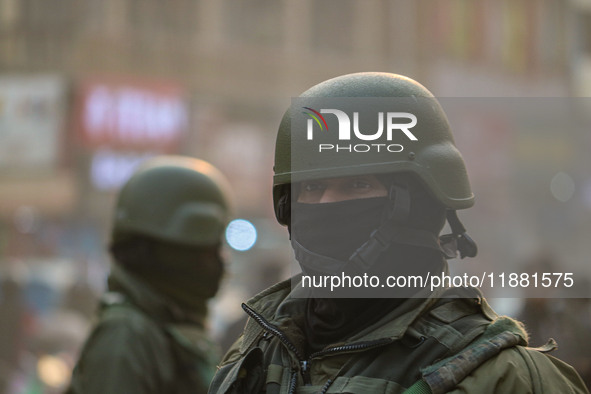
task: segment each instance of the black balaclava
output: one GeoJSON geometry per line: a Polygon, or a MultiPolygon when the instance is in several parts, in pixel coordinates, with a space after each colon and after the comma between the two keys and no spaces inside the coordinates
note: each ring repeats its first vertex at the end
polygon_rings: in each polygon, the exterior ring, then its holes
{"type": "Polygon", "coordinates": [[[116,262],[121,265],[135,276],[143,281],[151,288],[187,311],[193,313],[205,314],[207,310],[207,300],[217,293],[224,270],[224,265],[219,253],[219,246],[203,247],[189,246],[156,240],[144,237],[136,237],[113,245],[111,250],[116,262]]]}
{"type": "MultiPolygon", "coordinates": [[[[293,241],[309,251],[308,256],[315,254],[346,262],[353,253],[370,238],[372,232],[384,223],[390,197],[375,197],[330,203],[312,204],[292,202],[290,231],[293,241]]],[[[375,322],[386,313],[402,303],[406,298],[310,298],[307,302],[307,309],[304,329],[308,342],[310,352],[315,352],[332,343],[337,342],[375,322]]],[[[378,274],[383,278],[385,273],[392,275],[425,275],[428,271],[435,273],[443,271],[445,263],[442,253],[435,249],[393,241],[387,249],[382,252],[368,271],[368,275],[378,274]]],[[[427,193],[415,180],[404,180],[409,190],[411,204],[406,226],[412,229],[423,230],[433,234],[436,239],[445,222],[445,208],[427,193]]],[[[318,264],[314,264],[312,256],[312,263],[300,264],[305,275],[321,275],[334,274],[324,267],[325,259],[319,257],[318,264]]],[[[388,189],[390,180],[382,180],[388,189]]],[[[399,297],[412,296],[408,294],[399,297]]]]}

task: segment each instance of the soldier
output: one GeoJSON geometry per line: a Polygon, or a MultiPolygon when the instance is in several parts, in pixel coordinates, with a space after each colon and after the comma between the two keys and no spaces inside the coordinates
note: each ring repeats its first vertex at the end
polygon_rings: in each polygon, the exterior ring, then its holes
{"type": "Polygon", "coordinates": [[[527,335],[520,323],[495,313],[476,288],[407,289],[388,299],[384,293],[342,293],[340,298],[328,297],[331,292],[305,285],[302,279],[360,275],[418,275],[447,273],[446,256],[476,256],[476,247],[456,215],[456,210],[472,207],[473,197],[462,158],[455,146],[444,111],[426,88],[409,78],[387,73],[357,73],[330,79],[306,91],[285,115],[279,128],[276,146],[273,195],[277,220],[289,229],[292,246],[304,276],[272,286],[242,305],[249,318],[243,333],[224,358],[210,387],[210,393],[506,393],[589,393],[571,366],[544,354],[553,348],[551,343],[540,349],[527,348],[527,335]],[[370,107],[383,118],[371,124],[360,120],[368,115],[353,112],[358,98],[399,98],[401,108],[390,114],[388,104],[370,100],[370,107]],[[320,105],[334,98],[349,110],[320,105]],[[453,234],[438,238],[447,219],[453,234]],[[357,135],[359,144],[353,142],[351,130],[357,135]]]}
{"type": "Polygon", "coordinates": [[[90,394],[95,393],[205,393],[215,370],[215,365],[219,360],[216,347],[206,336],[207,301],[216,294],[224,269],[220,251],[221,239],[228,217],[227,182],[221,173],[209,163],[196,159],[178,156],[163,156],[146,161],[123,187],[119,195],[114,216],[110,251],[115,262],[108,280],[108,292],[102,297],[99,320],[86,342],[74,371],[68,393],[90,394]]]}

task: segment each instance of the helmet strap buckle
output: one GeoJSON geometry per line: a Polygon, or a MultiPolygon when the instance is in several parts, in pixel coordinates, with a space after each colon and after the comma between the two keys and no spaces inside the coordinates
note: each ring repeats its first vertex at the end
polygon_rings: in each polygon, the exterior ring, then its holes
{"type": "Polygon", "coordinates": [[[441,248],[444,254],[447,259],[457,258],[459,253],[460,258],[471,257],[475,257],[478,251],[476,243],[471,237],[467,235],[466,230],[462,223],[460,221],[455,210],[448,210],[446,214],[452,233],[443,235],[439,237],[441,248]]]}

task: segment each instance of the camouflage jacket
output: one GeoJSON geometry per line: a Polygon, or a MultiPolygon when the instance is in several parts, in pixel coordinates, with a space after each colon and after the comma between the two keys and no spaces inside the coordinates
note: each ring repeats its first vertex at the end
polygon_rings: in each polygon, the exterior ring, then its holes
{"type": "Polygon", "coordinates": [[[169,303],[130,274],[115,265],[110,278],[110,288],[115,287],[117,291],[106,293],[102,299],[99,319],[84,346],[79,360],[74,370],[67,394],[116,394],[181,393],[204,394],[215,371],[217,348],[207,337],[203,328],[204,317],[195,316],[189,317],[182,311],[169,303]]]}
{"type": "Polygon", "coordinates": [[[535,349],[527,348],[527,336],[520,323],[506,317],[498,317],[477,290],[464,288],[437,292],[426,299],[408,299],[394,310],[385,313],[379,321],[351,336],[345,341],[331,345],[319,352],[309,355],[304,354],[305,339],[300,327],[304,315],[305,299],[297,297],[298,287],[290,294],[290,280],[278,284],[257,295],[242,306],[250,317],[243,334],[225,356],[209,389],[209,393],[406,393],[534,393],[588,393],[577,373],[568,365],[543,353],[551,348],[535,349]]]}

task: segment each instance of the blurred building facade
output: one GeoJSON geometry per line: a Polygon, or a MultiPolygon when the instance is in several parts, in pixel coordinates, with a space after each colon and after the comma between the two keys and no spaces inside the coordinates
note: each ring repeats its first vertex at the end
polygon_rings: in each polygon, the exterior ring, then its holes
{"type": "MultiPolygon", "coordinates": [[[[0,0],[0,274],[26,287],[31,320],[23,319],[29,333],[41,327],[43,314],[69,303],[65,294],[86,294],[89,300],[101,290],[109,263],[105,251],[113,201],[119,185],[141,159],[155,154],[172,153],[188,154],[211,161],[230,178],[236,193],[236,215],[252,219],[260,230],[259,241],[250,252],[233,253],[235,277],[244,281],[246,295],[258,289],[257,267],[260,260],[285,262],[290,256],[283,230],[273,221],[271,194],[272,159],[276,128],[292,97],[322,80],[349,72],[384,71],[405,74],[424,83],[437,97],[558,97],[591,95],[591,2],[584,0],[451,0],[443,2],[400,0],[240,0],[115,0],[93,1],[59,0],[0,0]]],[[[476,149],[466,160],[475,162],[490,153],[491,143],[473,143],[460,133],[457,144],[476,149]]],[[[520,181],[505,172],[496,179],[508,189],[520,181]]],[[[490,131],[491,142],[498,152],[505,150],[503,137],[490,131]]],[[[591,197],[591,179],[582,173],[571,176],[587,186],[591,197]]],[[[495,192],[484,180],[474,186],[485,194],[495,192]]],[[[86,317],[93,302],[80,302],[80,313],[86,317]]],[[[574,230],[587,230],[591,224],[579,218],[574,230]]],[[[557,166],[576,167],[576,163],[558,157],[557,166]]],[[[481,217],[468,218],[476,227],[481,217]]],[[[579,146],[591,146],[586,139],[579,146]]],[[[486,212],[495,217],[494,208],[486,212]]]]}

